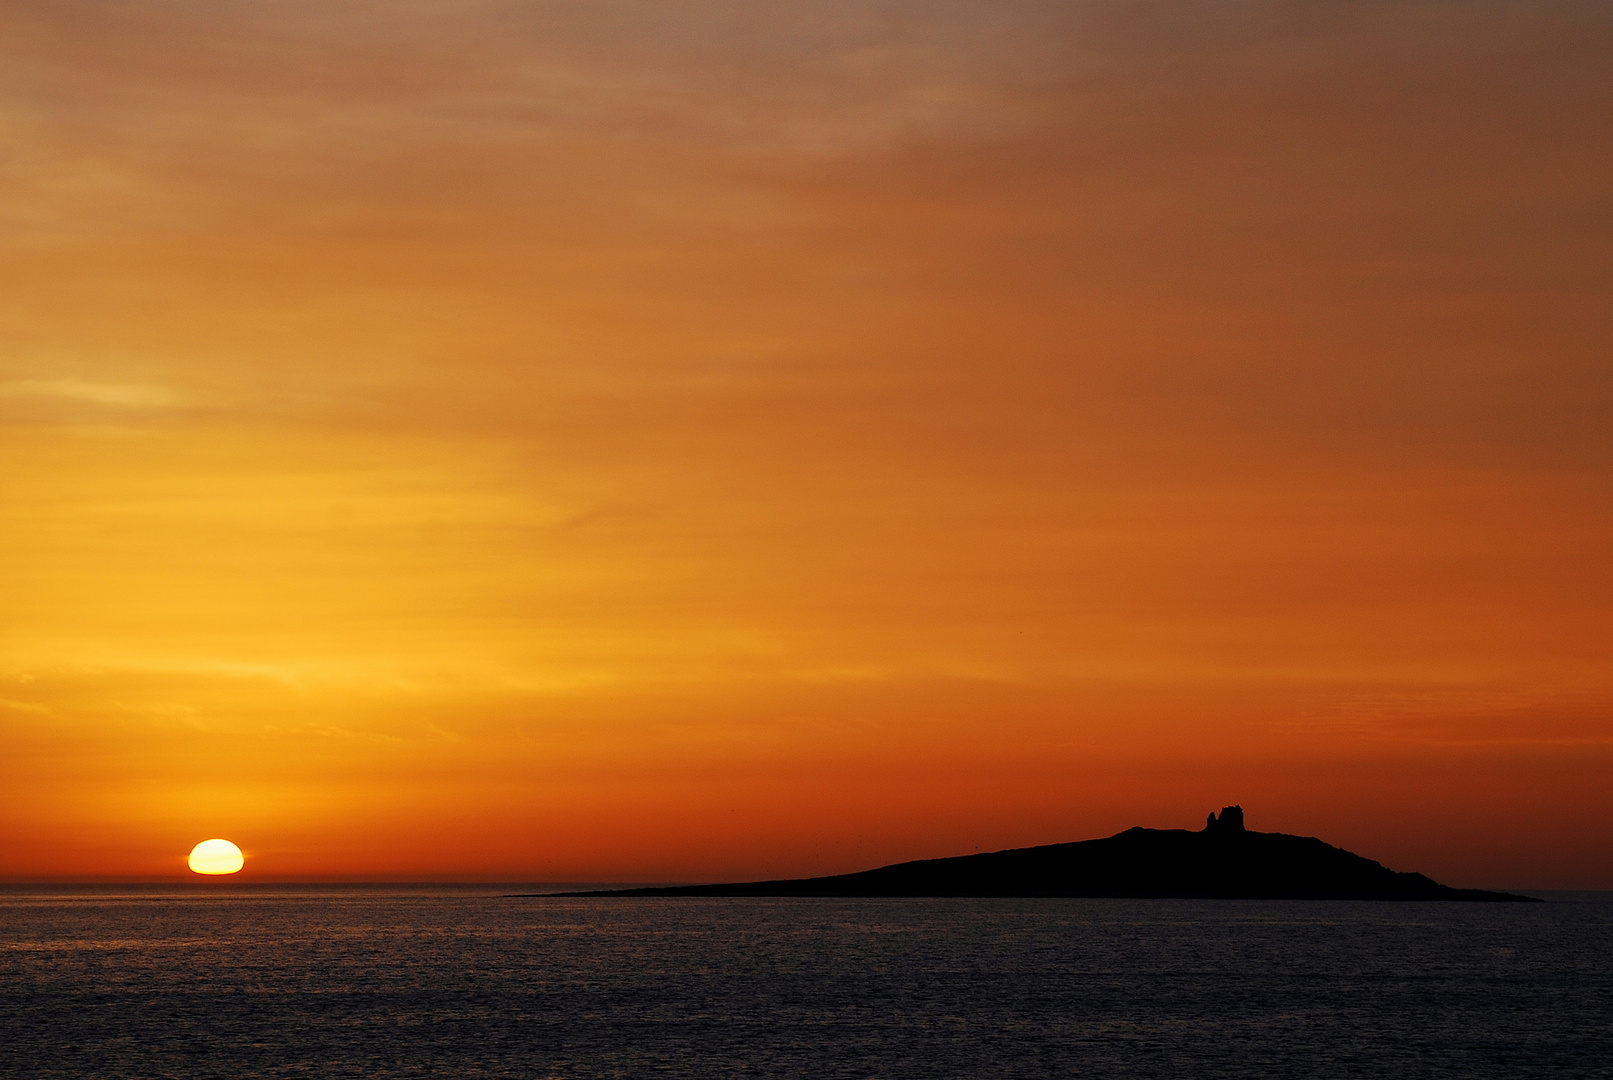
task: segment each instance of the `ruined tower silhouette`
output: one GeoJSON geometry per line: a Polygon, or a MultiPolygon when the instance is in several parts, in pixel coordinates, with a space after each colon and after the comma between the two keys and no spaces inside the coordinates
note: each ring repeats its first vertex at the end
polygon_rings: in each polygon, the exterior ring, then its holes
{"type": "Polygon", "coordinates": [[[1212,811],[1208,816],[1204,832],[1243,832],[1245,828],[1243,811],[1239,805],[1223,807],[1218,818],[1216,813],[1212,811]]]}

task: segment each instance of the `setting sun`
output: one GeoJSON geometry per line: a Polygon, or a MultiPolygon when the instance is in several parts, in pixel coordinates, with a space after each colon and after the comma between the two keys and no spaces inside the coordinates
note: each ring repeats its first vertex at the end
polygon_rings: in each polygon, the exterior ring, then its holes
{"type": "Polygon", "coordinates": [[[195,845],[189,856],[189,868],[196,873],[206,875],[227,875],[239,872],[244,864],[244,857],[239,847],[230,841],[222,839],[210,839],[195,845]]]}

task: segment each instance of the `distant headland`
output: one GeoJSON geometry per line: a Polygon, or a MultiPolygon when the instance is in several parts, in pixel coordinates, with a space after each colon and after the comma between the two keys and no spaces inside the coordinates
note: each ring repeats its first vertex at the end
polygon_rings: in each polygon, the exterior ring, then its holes
{"type": "Polygon", "coordinates": [[[1210,815],[1203,831],[1133,828],[1103,839],[901,863],[861,872],[816,878],[630,889],[558,895],[638,897],[1099,897],[1126,898],[1311,899],[1535,902],[1535,898],[1483,890],[1450,888],[1421,874],[1391,871],[1379,863],[1310,837],[1246,830],[1241,806],[1230,806],[1210,815]]]}

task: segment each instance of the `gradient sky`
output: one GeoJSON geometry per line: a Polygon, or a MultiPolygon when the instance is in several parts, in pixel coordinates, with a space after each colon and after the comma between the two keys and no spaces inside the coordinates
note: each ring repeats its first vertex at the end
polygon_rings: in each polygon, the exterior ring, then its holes
{"type": "Polygon", "coordinates": [[[15,0],[0,11],[0,879],[179,877],[197,840],[232,838],[257,878],[696,880],[841,872],[901,859],[1093,837],[1131,826],[1198,827],[1208,809],[1240,801],[1253,828],[1309,834],[1457,885],[1613,888],[1613,12],[1604,2],[844,2],[15,0]]]}

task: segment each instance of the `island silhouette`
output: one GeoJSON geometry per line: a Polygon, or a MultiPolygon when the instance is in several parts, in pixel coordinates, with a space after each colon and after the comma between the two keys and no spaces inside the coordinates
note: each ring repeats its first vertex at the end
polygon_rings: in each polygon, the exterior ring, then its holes
{"type": "Polygon", "coordinates": [[[1311,837],[1246,830],[1242,807],[1234,805],[1210,815],[1203,831],[1134,828],[1100,839],[900,863],[860,872],[822,877],[720,884],[667,886],[556,894],[562,896],[671,897],[1057,897],[1392,900],[1538,902],[1535,898],[1484,890],[1451,888],[1418,873],[1396,872],[1379,863],[1311,837]]]}

